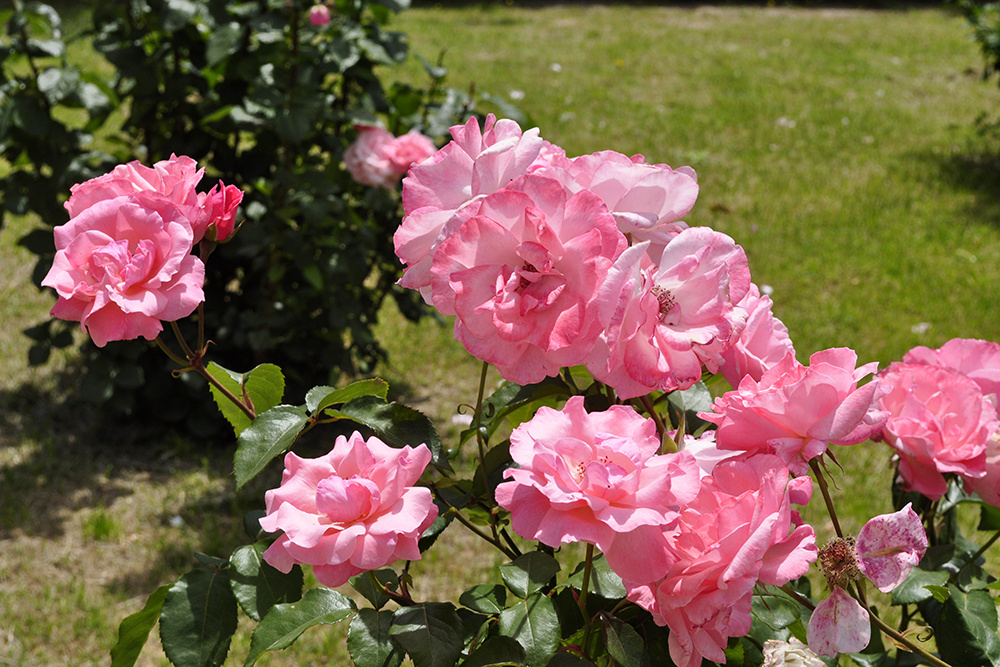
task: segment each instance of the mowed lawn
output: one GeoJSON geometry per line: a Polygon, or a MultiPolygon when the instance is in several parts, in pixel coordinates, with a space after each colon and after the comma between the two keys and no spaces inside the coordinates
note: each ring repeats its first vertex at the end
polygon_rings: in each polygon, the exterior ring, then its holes
{"type": "MultiPolygon", "coordinates": [[[[883,11],[812,8],[561,6],[527,8],[501,5],[407,9],[390,27],[408,33],[414,50],[434,62],[442,49],[451,87],[468,90],[472,83],[481,109],[492,109],[482,92],[517,104],[548,139],[575,155],[607,149],[698,170],[701,195],[687,222],[723,230],[746,248],[755,282],[772,287],[776,314],[787,324],[803,363],[814,351],[835,346],[852,346],[863,361],[892,362],[916,344],[936,346],[955,336],[1000,339],[997,293],[1000,286],[1000,141],[976,134],[977,116],[1000,117],[1000,88],[979,80],[982,62],[961,18],[944,10],[883,11]]],[[[30,221],[0,230],[0,281],[6,314],[0,340],[3,374],[0,397],[0,665],[105,665],[121,618],[141,608],[147,594],[192,567],[194,549],[222,556],[243,540],[237,512],[262,504],[262,487],[235,494],[225,454],[205,456],[198,443],[166,441],[153,457],[108,450],[104,431],[92,423],[87,429],[29,386],[54,387],[52,373],[24,369],[27,343],[18,331],[43,317],[50,304],[27,284],[29,254],[13,246],[30,221]]],[[[387,307],[381,331],[393,357],[383,371],[414,404],[448,426],[458,403],[473,401],[479,367],[434,320],[409,326],[387,307]]],[[[887,447],[868,444],[838,452],[847,472],[832,472],[847,530],[856,530],[870,514],[887,510],[891,469],[887,447]]],[[[452,553],[475,554],[454,561],[441,549],[413,569],[420,597],[454,596],[489,572],[497,560],[454,527],[446,533],[452,553]]],[[[346,664],[342,628],[310,630],[292,653],[264,656],[261,665],[346,664]]],[[[424,84],[420,64],[414,61],[385,77],[424,84]]],[[[166,664],[156,638],[152,637],[139,664],[166,664]]],[[[250,639],[244,629],[226,665],[241,665],[250,639]]],[[[816,498],[807,515],[822,529],[825,515],[816,498]]]]}

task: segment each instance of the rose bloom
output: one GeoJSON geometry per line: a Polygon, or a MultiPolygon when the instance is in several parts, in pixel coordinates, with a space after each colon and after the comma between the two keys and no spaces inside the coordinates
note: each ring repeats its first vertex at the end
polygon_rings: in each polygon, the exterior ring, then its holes
{"type": "Polygon", "coordinates": [[[848,348],[834,348],[812,354],[809,366],[800,365],[791,354],[763,373],[760,381],[746,375],[736,389],[716,399],[711,413],[698,413],[701,417],[718,425],[717,442],[720,449],[777,453],[796,476],[808,473],[808,461],[826,451],[828,444],[847,445],[857,444],[880,432],[887,415],[876,403],[888,389],[875,379],[859,387],[858,382],[877,368],[874,362],[856,368],[857,354],[848,348]]]}
{"type": "Polygon", "coordinates": [[[108,174],[73,187],[66,205],[72,219],[54,230],[56,253],[52,267],[41,283],[55,289],[59,297],[50,314],[63,320],[78,321],[100,348],[112,340],[155,339],[162,329],[162,321],[175,321],[187,316],[203,301],[204,264],[190,252],[209,226],[216,223],[213,210],[206,206],[208,195],[193,190],[202,174],[190,158],[174,157],[148,168],[135,162],[120,166],[108,174]]]}
{"type": "Polygon", "coordinates": [[[444,315],[456,314],[455,336],[475,358],[494,364],[505,379],[524,385],[537,382],[565,367],[583,363],[602,329],[598,317],[597,292],[612,264],[627,244],[601,200],[585,190],[570,197],[558,181],[530,174],[480,201],[477,215],[469,219],[437,248],[431,270],[433,304],[444,315]]]}
{"type": "Polygon", "coordinates": [[[730,237],[708,228],[691,228],[680,232],[665,248],[656,267],[643,270],[642,261],[648,242],[631,246],[615,264],[599,293],[600,317],[605,327],[587,363],[587,368],[596,378],[613,387],[622,399],[640,396],[655,390],[664,391],[688,388],[701,379],[703,364],[715,373],[722,360],[721,355],[743,328],[746,315],[736,304],[745,296],[751,282],[745,253],[730,237]]]}
{"type": "Polygon", "coordinates": [[[516,122],[504,119],[498,120],[490,113],[481,129],[477,119],[472,117],[463,125],[453,126],[450,130],[453,140],[425,162],[413,166],[403,182],[404,219],[394,235],[395,253],[407,267],[399,285],[419,290],[430,304],[430,269],[436,249],[467,217],[445,228],[451,219],[471,202],[496,192],[527,173],[543,146],[537,127],[523,132],[516,122]]]}
{"type": "MultiPolygon", "coordinates": [[[[171,155],[169,159],[158,162],[149,168],[136,161],[117,166],[109,173],[71,187],[71,197],[64,205],[72,219],[97,202],[141,193],[150,201],[157,200],[170,205],[175,211],[175,217],[186,218],[193,231],[193,243],[198,243],[204,236],[209,226],[217,221],[218,216],[225,215],[228,211],[218,210],[210,200],[210,193],[199,193],[195,189],[205,173],[191,157],[171,155]]],[[[228,198],[235,199],[236,195],[233,191],[228,198]]],[[[220,182],[219,187],[226,187],[220,182]]],[[[239,192],[234,186],[229,187],[239,192]]]]}
{"type": "Polygon", "coordinates": [[[764,661],[761,667],[826,667],[825,663],[812,651],[804,644],[792,636],[788,642],[777,640],[766,640],[763,649],[764,661]]]}
{"type": "Polygon", "coordinates": [[[615,405],[603,412],[586,413],[582,396],[571,397],[561,411],[542,406],[531,420],[518,426],[511,435],[510,454],[520,468],[506,470],[505,477],[511,480],[496,487],[497,503],[511,511],[512,527],[522,537],[556,547],[565,543],[582,541],[595,545],[604,553],[611,568],[626,580],[662,576],[674,559],[668,551],[662,528],[677,522],[678,508],[694,498],[699,488],[698,468],[689,452],[657,456],[660,443],[653,420],[641,416],[628,406],[615,405]]]}
{"type": "Polygon", "coordinates": [[[885,442],[895,449],[899,457],[899,470],[905,489],[917,491],[934,500],[939,499],[948,488],[944,474],[956,474],[968,484],[986,476],[987,444],[1000,425],[994,403],[982,394],[978,384],[966,376],[941,367],[896,362],[880,374],[883,382],[892,386],[892,390],[880,400],[880,406],[890,414],[881,435],[885,442]]]}
{"type": "Polygon", "coordinates": [[[738,305],[747,312],[746,324],[742,332],[729,348],[723,351],[721,355],[724,363],[720,365],[719,372],[734,388],[738,387],[743,377],[748,375],[759,382],[765,371],[775,365],[790,354],[794,356],[794,349],[786,327],[780,320],[773,316],[771,299],[766,295],[761,295],[757,286],[751,283],[749,291],[738,305]]]}
{"type": "Polygon", "coordinates": [[[414,131],[397,138],[390,132],[380,127],[361,126],[358,138],[344,153],[345,166],[356,182],[375,187],[393,188],[399,180],[413,164],[419,163],[434,154],[436,148],[431,140],[418,132],[414,131]]]}
{"type": "Polygon", "coordinates": [[[723,664],[728,638],[746,635],[751,630],[751,596],[756,583],[780,586],[805,574],[816,557],[815,534],[810,526],[801,524],[791,504],[806,505],[812,493],[810,477],[790,478],[781,460],[772,455],[757,455],[742,461],[725,461],[716,465],[711,476],[703,478],[697,497],[683,508],[677,525],[665,534],[670,552],[677,558],[662,578],[648,582],[625,581],[629,599],[651,612],[656,623],[670,627],[669,652],[677,667],[697,667],[703,658],[723,664]]]}
{"type": "Polygon", "coordinates": [[[331,452],[316,459],[302,459],[290,451],[285,457],[285,468],[280,487],[265,492],[266,515],[259,523],[266,532],[284,532],[263,554],[264,560],[286,574],[296,563],[311,565],[318,581],[325,586],[338,587],[355,575],[382,567],[399,559],[420,560],[419,539],[439,513],[428,488],[414,486],[431,459],[431,453],[427,446],[392,448],[373,436],[367,442],[356,432],[349,438],[339,435],[331,452]]]}
{"type": "Polygon", "coordinates": [[[208,240],[222,243],[230,240],[235,232],[237,211],[244,195],[243,191],[232,185],[225,185],[221,181],[208,192],[204,206],[209,212],[210,222],[204,235],[208,240]]]}

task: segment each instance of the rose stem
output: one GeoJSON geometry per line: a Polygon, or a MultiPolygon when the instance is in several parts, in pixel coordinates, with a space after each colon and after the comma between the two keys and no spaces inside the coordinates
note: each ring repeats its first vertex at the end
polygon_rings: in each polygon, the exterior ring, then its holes
{"type": "MultiPolygon", "coordinates": [[[[484,485],[488,488],[487,472],[485,465],[485,440],[482,434],[481,418],[482,414],[482,407],[489,364],[484,362],[482,368],[477,398],[475,413],[475,423],[479,457],[480,466],[483,476],[484,485]]],[[[495,515],[491,515],[490,525],[493,536],[494,543],[503,550],[500,542],[495,519],[495,515]]]]}
{"type": "Polygon", "coordinates": [[[862,603],[872,621],[882,632],[890,637],[898,643],[902,644],[932,664],[938,667],[952,667],[948,663],[938,658],[910,641],[910,640],[880,619],[868,606],[863,595],[860,595],[861,587],[856,585],[862,603]]]}
{"type": "Polygon", "coordinates": [[[254,420],[257,416],[253,409],[234,395],[206,370],[202,362],[201,353],[197,354],[192,351],[185,340],[176,322],[171,322],[172,328],[178,341],[184,350],[188,358],[188,363],[190,367],[201,375],[213,386],[228,399],[236,405],[249,419],[254,420]]]}
{"type": "Polygon", "coordinates": [[[809,464],[816,477],[836,533],[839,537],[843,538],[844,536],[840,526],[828,488],[826,481],[818,464],[816,458],[810,460],[809,464]]]}
{"type": "Polygon", "coordinates": [[[585,566],[583,574],[583,582],[581,592],[579,599],[579,605],[585,621],[585,626],[583,640],[583,651],[585,656],[588,655],[589,636],[592,628],[591,619],[587,612],[586,605],[592,568],[594,552],[594,544],[587,543],[585,566]]]}

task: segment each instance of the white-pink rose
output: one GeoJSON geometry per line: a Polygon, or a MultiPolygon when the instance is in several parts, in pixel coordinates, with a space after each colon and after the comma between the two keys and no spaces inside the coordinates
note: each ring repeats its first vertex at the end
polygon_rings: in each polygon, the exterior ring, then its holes
{"type": "Polygon", "coordinates": [[[968,484],[986,476],[987,445],[1000,424],[994,403],[983,395],[978,384],[965,375],[938,366],[898,363],[892,364],[880,374],[882,381],[893,389],[880,400],[880,406],[890,414],[881,436],[899,454],[899,471],[905,487],[921,493],[934,500],[939,499],[947,489],[945,474],[956,474],[968,484]]]}
{"type": "Polygon", "coordinates": [[[627,244],[601,200],[585,190],[570,197],[558,181],[530,174],[478,202],[478,212],[438,246],[431,269],[433,303],[442,314],[456,314],[455,335],[472,355],[495,365],[504,378],[523,385],[537,382],[563,368],[584,362],[602,329],[598,317],[597,292],[614,261],[627,244]]]}
{"type": "Polygon", "coordinates": [[[72,219],[54,230],[56,253],[52,266],[41,284],[54,288],[60,297],[51,312],[54,317],[79,322],[100,348],[112,340],[155,339],[162,329],[161,321],[175,321],[187,316],[203,301],[204,264],[190,252],[213,219],[213,211],[206,211],[207,195],[197,193],[194,188],[202,174],[191,159],[174,157],[148,168],[135,162],[120,166],[104,176],[74,186],[66,207],[72,219]]]}
{"type": "Polygon", "coordinates": [[[716,465],[711,476],[703,478],[699,495],[682,509],[679,522],[666,536],[676,560],[662,578],[649,582],[625,581],[629,599],[651,612],[656,623],[670,626],[669,655],[678,667],[696,667],[705,659],[723,663],[728,639],[749,633],[751,625],[751,596],[757,582],[780,586],[803,575],[816,558],[815,534],[809,525],[799,525],[791,504],[807,504],[811,494],[811,479],[807,477],[789,479],[788,472],[778,457],[763,454],[740,461],[725,461],[716,465]]]}
{"type": "Polygon", "coordinates": [[[345,166],[356,182],[375,187],[393,188],[412,165],[420,163],[434,154],[436,147],[430,139],[416,131],[397,137],[383,128],[366,126],[360,128],[359,136],[344,153],[345,166]]]}
{"type": "Polygon", "coordinates": [[[887,390],[877,378],[859,387],[858,382],[876,370],[875,362],[856,368],[857,354],[848,348],[834,348],[812,354],[809,366],[800,365],[791,354],[764,373],[759,381],[746,375],[738,387],[715,400],[712,413],[700,413],[701,417],[718,425],[717,440],[720,449],[776,453],[780,456],[794,474],[807,474],[808,461],[826,451],[828,444],[849,445],[861,442],[880,432],[887,415],[876,403],[887,390]]]}
{"type": "Polygon", "coordinates": [[[722,360],[721,355],[743,328],[746,314],[737,304],[749,290],[750,278],[745,252],[729,237],[708,228],[691,228],[680,232],[665,248],[657,266],[647,269],[642,266],[648,243],[633,245],[616,262],[599,294],[601,321],[605,328],[586,365],[595,377],[613,387],[623,399],[639,396],[654,390],[666,391],[688,388],[701,378],[703,364],[716,373],[722,360]]]}
{"type": "Polygon", "coordinates": [[[453,224],[445,231],[445,226],[453,216],[472,201],[496,192],[528,172],[529,167],[538,156],[542,145],[537,128],[523,132],[516,122],[504,119],[498,120],[490,113],[481,129],[477,118],[471,117],[466,123],[451,128],[452,141],[426,161],[413,167],[403,182],[404,219],[394,236],[395,253],[406,266],[400,285],[419,290],[430,303],[430,268],[436,248],[462,223],[453,224]]]}
{"type": "Polygon", "coordinates": [[[382,567],[399,559],[419,560],[418,539],[439,513],[428,488],[414,486],[432,457],[427,446],[392,448],[373,436],[367,442],[356,432],[349,438],[339,435],[331,452],[316,459],[303,459],[290,452],[285,457],[285,467],[280,488],[265,492],[267,515],[259,520],[266,532],[284,532],[264,553],[264,560],[282,572],[289,572],[294,564],[310,564],[319,583],[331,587],[340,586],[357,574],[382,567]]]}
{"type": "Polygon", "coordinates": [[[604,553],[612,569],[625,579],[659,578],[674,561],[661,530],[676,521],[680,507],[694,498],[700,488],[697,467],[690,453],[657,455],[660,443],[653,421],[636,413],[631,407],[616,405],[603,412],[586,413],[583,397],[573,396],[561,411],[542,406],[531,420],[518,426],[511,435],[510,455],[520,467],[506,471],[505,477],[511,480],[496,487],[496,502],[511,512],[513,530],[526,539],[540,541],[552,547],[580,541],[595,545],[604,553]]]}

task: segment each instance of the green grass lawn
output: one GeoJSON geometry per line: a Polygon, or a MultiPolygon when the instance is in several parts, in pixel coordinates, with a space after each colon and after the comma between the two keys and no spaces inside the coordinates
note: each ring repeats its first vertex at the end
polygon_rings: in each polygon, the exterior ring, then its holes
{"type": "MultiPolygon", "coordinates": [[[[776,313],[788,326],[802,362],[818,349],[850,345],[864,361],[891,362],[916,344],[936,346],[955,336],[1000,339],[1000,321],[995,306],[1000,279],[1000,142],[978,136],[973,121],[984,112],[997,117],[1000,89],[977,79],[982,62],[961,18],[942,10],[889,11],[722,7],[681,8],[584,5],[529,8],[487,5],[458,8],[416,8],[402,13],[391,27],[409,33],[412,48],[432,61],[445,48],[450,85],[512,99],[550,139],[573,155],[608,149],[698,170],[701,195],[687,222],[722,229],[747,249],[755,282],[772,287],[776,313]]],[[[22,220],[0,230],[0,282],[4,316],[0,345],[0,665],[104,665],[120,619],[139,608],[150,591],[191,567],[190,550],[229,549],[243,539],[234,511],[260,499],[234,493],[225,456],[203,458],[196,443],[157,447],[157,455],[121,460],[101,446],[110,436],[93,425],[82,430],[57,402],[44,402],[33,388],[54,389],[57,377],[50,369],[26,370],[22,329],[41,319],[52,303],[28,284],[30,254],[13,245],[32,222],[22,220]],[[175,515],[187,521],[184,530],[170,525],[175,515]]],[[[414,406],[429,413],[454,435],[450,421],[458,403],[473,401],[479,367],[434,320],[410,325],[386,308],[380,330],[392,356],[382,371],[414,406]]],[[[833,475],[846,530],[854,532],[869,515],[889,509],[890,462],[887,447],[868,444],[838,452],[847,472],[833,475]]],[[[440,554],[415,567],[420,597],[453,596],[494,566],[493,557],[456,533],[451,550],[471,554],[458,568],[440,554]]],[[[342,646],[343,633],[316,630],[303,637],[301,653],[266,655],[260,665],[307,664],[342,646]]],[[[420,65],[414,62],[386,76],[423,83],[420,65]]],[[[165,664],[154,637],[140,665],[165,664]]],[[[240,665],[249,641],[244,633],[227,664],[240,665]]],[[[823,530],[825,519],[817,498],[807,515],[823,530]]]]}

